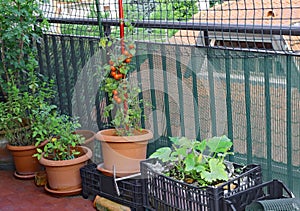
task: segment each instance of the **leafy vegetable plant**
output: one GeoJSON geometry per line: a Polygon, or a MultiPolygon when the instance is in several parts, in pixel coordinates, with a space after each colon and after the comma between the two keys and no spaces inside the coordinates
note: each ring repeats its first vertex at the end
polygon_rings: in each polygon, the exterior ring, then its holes
{"type": "Polygon", "coordinates": [[[156,158],[166,164],[166,167],[163,173],[167,175],[186,182],[196,184],[199,186],[213,185],[223,181],[227,181],[229,178],[227,168],[225,164],[225,157],[228,155],[233,154],[230,150],[232,146],[232,143],[230,139],[224,135],[220,137],[215,137],[201,141],[191,140],[185,137],[171,137],[170,139],[172,143],[172,148],[168,147],[160,148],[149,157],[152,158],[156,158]]]}

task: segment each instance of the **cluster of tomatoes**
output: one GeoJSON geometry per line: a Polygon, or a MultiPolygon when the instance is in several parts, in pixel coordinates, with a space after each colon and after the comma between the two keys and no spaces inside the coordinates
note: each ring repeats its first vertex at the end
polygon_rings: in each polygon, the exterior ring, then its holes
{"type": "MultiPolygon", "coordinates": [[[[124,72],[126,72],[126,64],[128,64],[130,63],[132,58],[132,54],[129,51],[125,50],[122,53],[122,57],[120,57],[120,60],[122,60],[121,64],[116,66],[114,62],[115,61],[110,60],[109,62],[110,68],[110,74],[115,80],[119,80],[123,78],[125,78],[125,76],[124,72]]],[[[129,45],[129,49],[133,49],[134,47],[134,45],[129,45]]]]}
{"type": "Polygon", "coordinates": [[[118,92],[117,90],[113,90],[113,98],[116,103],[119,104],[122,102],[122,99],[119,97],[118,92]]]}
{"type": "MultiPolygon", "coordinates": [[[[125,49],[123,50],[122,55],[123,56],[119,57],[120,64],[116,65],[114,61],[110,60],[109,62],[110,68],[110,76],[116,80],[124,79],[128,70],[128,64],[130,63],[133,56],[130,52],[131,50],[135,48],[136,47],[132,44],[131,43],[128,47],[129,51],[125,49]]],[[[122,101],[122,99],[120,98],[117,90],[113,90],[113,98],[116,103],[120,104],[122,101]]]]}

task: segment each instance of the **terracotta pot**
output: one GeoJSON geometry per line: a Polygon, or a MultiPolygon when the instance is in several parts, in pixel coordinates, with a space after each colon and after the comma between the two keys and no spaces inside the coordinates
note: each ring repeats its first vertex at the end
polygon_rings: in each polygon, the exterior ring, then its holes
{"type": "Polygon", "coordinates": [[[57,194],[61,193],[65,194],[66,192],[71,193],[73,189],[77,194],[77,190],[81,190],[81,185],[80,168],[87,164],[87,162],[92,156],[92,152],[88,147],[80,146],[79,148],[81,152],[80,156],[74,159],[70,160],[64,160],[56,161],[45,158],[44,159],[43,155],[39,161],[45,168],[47,174],[48,182],[48,190],[53,192],[57,194]]]}
{"type": "Polygon", "coordinates": [[[92,151],[92,156],[91,160],[96,163],[97,162],[95,156],[95,147],[96,149],[95,142],[95,132],[94,132],[90,130],[76,130],[75,133],[78,134],[82,135],[85,139],[85,140],[83,144],[80,145],[85,146],[91,149],[92,151]]]}
{"type": "Polygon", "coordinates": [[[95,132],[88,130],[76,130],[75,133],[81,135],[85,138],[85,142],[81,145],[85,146],[90,147],[88,148],[93,149],[94,147],[95,132]]]}
{"type": "Polygon", "coordinates": [[[97,133],[96,137],[101,143],[103,161],[104,163],[98,166],[99,170],[105,173],[113,173],[113,165],[118,176],[124,176],[139,172],[140,172],[140,161],[146,159],[147,145],[149,140],[153,138],[153,133],[149,130],[142,130],[139,135],[129,136],[117,136],[115,129],[105,129],[107,130],[102,130],[97,133]]]}
{"type": "MultiPolygon", "coordinates": [[[[6,145],[7,148],[11,153],[13,157],[14,163],[16,169],[15,176],[19,178],[25,178],[23,179],[30,178],[34,178],[35,172],[41,171],[42,167],[36,157],[33,157],[33,154],[37,153],[36,148],[38,148],[33,145],[27,146],[13,146],[9,144],[6,145]]],[[[40,147],[44,146],[47,142],[48,141],[44,141],[39,147],[40,147]]]]}

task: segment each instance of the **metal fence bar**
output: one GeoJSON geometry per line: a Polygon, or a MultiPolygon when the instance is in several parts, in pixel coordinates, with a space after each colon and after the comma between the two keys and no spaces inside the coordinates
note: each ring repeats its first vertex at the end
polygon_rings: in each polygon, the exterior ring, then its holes
{"type": "MultiPolygon", "coordinates": [[[[141,21],[137,20],[132,20],[131,22],[135,27],[140,28],[147,28],[170,29],[175,29],[190,30],[227,32],[238,33],[264,34],[281,35],[300,36],[300,28],[297,26],[285,26],[271,25],[267,26],[265,25],[261,25],[235,24],[223,24],[211,22],[197,22],[195,21],[191,22],[169,21],[145,20],[141,21]]],[[[89,25],[99,25],[97,18],[57,18],[46,18],[51,23],[76,24],[89,25]]],[[[119,26],[119,19],[108,19],[102,18],[101,22],[103,26],[119,26]]]]}
{"type": "MultiPolygon", "coordinates": [[[[233,127],[232,112],[232,108],[231,89],[231,67],[229,55],[229,50],[225,51],[225,63],[226,81],[226,100],[227,118],[227,128],[228,136],[232,141],[233,139],[233,127]]],[[[234,161],[234,156],[230,155],[230,160],[234,161]]],[[[234,145],[231,150],[233,153],[234,149],[234,145]]]]}
{"type": "MultiPolygon", "coordinates": [[[[49,46],[48,39],[46,35],[44,35],[44,40],[43,38],[44,44],[43,42],[44,46],[44,49],[46,50],[44,50],[46,62],[46,66],[48,71],[47,70],[47,75],[49,79],[51,79],[53,74],[52,75],[52,70],[53,70],[50,64],[50,56],[51,50],[50,52],[49,46]]],[[[39,59],[43,59],[42,57],[39,59]]]]}
{"type": "Polygon", "coordinates": [[[247,145],[247,161],[248,163],[252,163],[252,142],[251,117],[251,102],[250,77],[249,63],[249,59],[244,59],[243,61],[245,86],[245,97],[246,115],[246,121],[247,129],[246,133],[247,145]]]}
{"type": "Polygon", "coordinates": [[[58,94],[59,100],[58,98],[59,103],[59,107],[63,109],[64,109],[63,97],[62,94],[64,93],[62,88],[63,82],[62,84],[61,77],[59,67],[58,49],[57,45],[56,38],[55,36],[52,36],[51,43],[53,47],[54,64],[53,68],[55,73],[56,80],[55,78],[57,89],[58,94]]]}
{"type": "MultiPolygon", "coordinates": [[[[138,57],[137,55],[136,60],[135,62],[137,74],[137,79],[139,84],[139,88],[140,87],[142,91],[143,89],[143,84],[141,82],[142,78],[141,80],[141,68],[142,56],[140,55],[139,54],[139,49],[139,45],[136,45],[136,50],[138,57]]],[[[145,115],[144,109],[143,108],[142,115],[141,124],[144,129],[145,127],[145,119],[144,115],[145,115]]],[[[139,93],[139,99],[144,99],[143,94],[143,92],[139,93]]],[[[142,107],[144,107],[144,102],[141,102],[140,105],[142,107]]]]}
{"type": "MultiPolygon", "coordinates": [[[[214,39],[218,37],[217,33],[225,34],[223,33],[241,34],[241,36],[244,34],[250,34],[254,37],[255,35],[260,36],[266,35],[279,36],[288,36],[290,41],[292,41],[291,37],[295,37],[300,36],[300,27],[293,25],[288,26],[284,25],[268,25],[233,24],[210,22],[197,22],[197,19],[190,22],[173,21],[153,20],[148,20],[130,20],[133,25],[137,28],[154,29],[179,30],[184,30],[188,31],[190,30],[196,32],[203,32],[202,37],[206,42],[202,42],[201,46],[209,47],[211,48],[230,49],[230,47],[214,46],[209,45],[209,38],[214,39]],[[209,36],[209,32],[213,32],[215,34],[213,36],[209,36]]],[[[111,26],[119,26],[119,19],[110,19],[101,17],[101,21],[97,20],[97,18],[71,18],[49,17],[48,19],[50,23],[55,24],[73,24],[90,26],[97,26],[101,24],[99,36],[107,35],[107,29],[109,29],[108,35],[110,31],[111,26]]],[[[280,44],[280,50],[268,50],[266,47],[263,49],[239,48],[237,47],[233,48],[236,50],[262,52],[274,53],[283,54],[294,54],[298,56],[299,52],[293,50],[285,49],[284,45],[280,44]]],[[[86,37],[83,34],[82,37],[86,37]]],[[[182,37],[177,39],[183,39],[182,37]]],[[[192,45],[190,44],[184,44],[187,45],[192,45]]]]}
{"type": "Polygon", "coordinates": [[[266,128],[266,132],[267,152],[267,167],[268,171],[267,176],[268,180],[272,179],[271,170],[272,172],[272,141],[271,130],[272,126],[271,117],[271,103],[270,96],[271,98],[270,91],[270,80],[269,76],[270,70],[269,72],[270,62],[268,57],[264,58],[264,84],[265,90],[264,88],[265,96],[265,111],[266,115],[265,116],[266,122],[265,126],[266,128]]]}
{"type": "MultiPolygon", "coordinates": [[[[286,114],[286,119],[287,123],[286,124],[286,135],[287,153],[286,151],[287,157],[287,175],[293,176],[292,159],[293,154],[292,145],[292,124],[291,126],[292,120],[292,97],[291,93],[292,83],[292,77],[291,79],[292,73],[291,65],[292,61],[291,56],[287,56],[286,59],[286,70],[287,68],[286,81],[287,86],[286,89],[286,109],[287,107],[286,114]]],[[[289,187],[293,187],[293,180],[288,180],[288,185],[289,187]]]]}
{"type": "Polygon", "coordinates": [[[208,76],[209,90],[210,108],[211,124],[212,136],[216,136],[217,134],[217,127],[216,114],[216,110],[215,93],[214,74],[213,71],[213,63],[211,55],[211,51],[212,50],[208,49],[208,76]]]}
{"type": "MultiPolygon", "coordinates": [[[[75,44],[74,39],[70,39],[70,43],[71,55],[71,63],[72,69],[76,71],[73,71],[73,75],[72,76],[75,82],[76,81],[77,81],[78,76],[76,75],[78,75],[78,71],[76,70],[79,70],[78,65],[77,67],[77,62],[79,58],[77,56],[75,52],[76,52],[75,48],[75,44]]],[[[78,104],[76,104],[76,109],[78,110],[80,109],[80,105],[78,104]]],[[[75,90],[76,96],[78,96],[77,90],[75,90]]]]}
{"type": "MultiPolygon", "coordinates": [[[[155,89],[154,74],[154,63],[153,54],[150,54],[150,52],[146,55],[148,56],[149,64],[149,68],[150,88],[150,94],[152,106],[152,110],[155,111],[155,110],[157,106],[155,89]]],[[[154,112],[153,113],[153,131],[154,139],[157,139],[159,136],[157,122],[157,116],[156,112],[154,112]]],[[[150,44],[147,44],[147,48],[150,49],[152,49],[151,48],[150,44]]]]}
{"type": "Polygon", "coordinates": [[[71,93],[70,86],[71,88],[70,83],[68,79],[70,78],[69,71],[70,73],[69,66],[67,64],[67,59],[66,54],[67,56],[66,47],[66,41],[65,37],[61,37],[61,44],[62,50],[61,48],[63,68],[64,76],[67,80],[65,80],[65,92],[67,96],[67,111],[69,114],[72,113],[71,93]]]}
{"type": "Polygon", "coordinates": [[[178,93],[179,99],[179,103],[180,123],[181,135],[184,136],[185,136],[185,127],[184,114],[184,110],[186,109],[184,105],[183,94],[182,77],[181,63],[180,54],[180,50],[179,46],[177,46],[175,47],[176,55],[176,65],[177,83],[178,93]]]}
{"type": "Polygon", "coordinates": [[[201,128],[200,122],[199,109],[199,101],[197,83],[197,76],[195,72],[193,70],[194,70],[198,67],[195,66],[196,62],[196,57],[192,55],[195,55],[195,48],[192,48],[191,51],[191,61],[192,65],[191,66],[192,70],[188,70],[190,72],[192,79],[193,98],[194,119],[195,123],[195,138],[196,136],[197,140],[201,140],[201,132],[200,128],[201,128]]]}
{"type": "Polygon", "coordinates": [[[166,55],[166,51],[165,46],[161,46],[162,69],[163,77],[163,91],[164,91],[163,95],[164,103],[164,107],[166,122],[166,136],[168,137],[172,135],[171,121],[170,114],[169,97],[168,92],[169,94],[168,84],[167,67],[166,55]]]}

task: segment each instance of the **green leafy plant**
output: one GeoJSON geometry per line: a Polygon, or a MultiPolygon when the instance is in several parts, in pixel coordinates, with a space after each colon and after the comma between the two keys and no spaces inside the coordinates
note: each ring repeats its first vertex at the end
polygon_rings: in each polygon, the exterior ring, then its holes
{"type": "Polygon", "coordinates": [[[225,136],[221,136],[203,140],[204,141],[191,140],[185,137],[171,137],[170,139],[172,143],[172,148],[168,147],[160,148],[149,157],[152,158],[156,158],[168,166],[163,173],[174,178],[190,183],[197,183],[197,185],[202,186],[212,185],[224,181],[228,181],[228,173],[224,158],[233,153],[229,151],[232,146],[232,141],[225,136]]]}
{"type": "MultiPolygon", "coordinates": [[[[101,39],[100,46],[107,51],[108,59],[108,63],[101,67],[104,77],[101,87],[102,91],[106,92],[108,97],[108,104],[105,108],[104,116],[112,118],[111,123],[115,128],[117,132],[117,135],[132,135],[142,129],[141,128],[140,122],[142,115],[142,110],[140,106],[143,102],[139,98],[139,94],[141,90],[138,86],[131,83],[128,79],[128,74],[135,69],[132,61],[135,55],[135,43],[127,39],[119,39],[110,37],[101,39]]],[[[132,30],[132,26],[127,24],[128,28],[132,30]]]]}
{"type": "Polygon", "coordinates": [[[34,143],[30,126],[33,120],[32,111],[52,97],[51,87],[44,83],[42,77],[35,70],[38,64],[36,58],[37,52],[35,43],[39,41],[43,29],[48,25],[46,19],[41,22],[37,21],[38,17],[42,18],[42,12],[39,8],[39,1],[33,0],[15,0],[11,1],[0,1],[0,13],[3,14],[0,18],[0,53],[1,57],[0,62],[0,92],[3,97],[0,103],[0,130],[3,130],[10,144],[17,146],[31,145],[34,143]]]}
{"type": "Polygon", "coordinates": [[[7,139],[10,144],[16,146],[21,146],[34,145],[35,141],[32,135],[31,124],[35,122],[37,117],[34,113],[39,107],[45,104],[49,104],[46,102],[53,97],[54,93],[52,90],[52,80],[48,83],[44,82],[38,78],[34,71],[29,71],[27,81],[24,82],[28,89],[27,91],[23,90],[16,85],[10,82],[6,84],[9,88],[7,93],[7,97],[5,102],[0,102],[0,124],[1,122],[0,130],[4,130],[7,139]]]}
{"type": "Polygon", "coordinates": [[[42,105],[39,110],[35,111],[35,115],[38,117],[32,125],[33,136],[37,141],[35,145],[37,146],[46,140],[48,141],[43,148],[38,148],[37,153],[33,156],[39,159],[43,156],[49,159],[54,160],[66,160],[73,159],[80,154],[79,150],[76,147],[83,143],[84,139],[81,135],[75,133],[76,129],[80,127],[80,125],[77,118],[72,118],[66,115],[62,115],[57,112],[56,106],[52,105],[42,105]]]}

